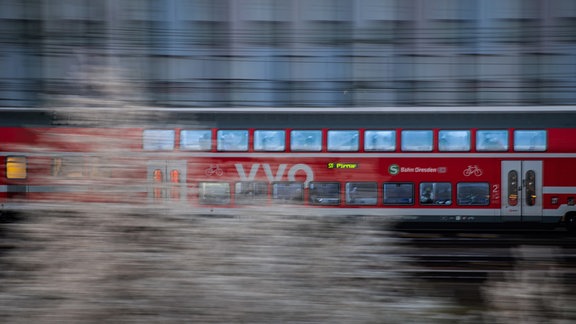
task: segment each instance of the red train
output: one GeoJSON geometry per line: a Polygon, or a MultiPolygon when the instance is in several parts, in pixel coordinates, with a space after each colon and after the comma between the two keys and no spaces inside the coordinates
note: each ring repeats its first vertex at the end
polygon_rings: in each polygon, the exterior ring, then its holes
{"type": "Polygon", "coordinates": [[[289,206],[318,215],[366,215],[378,217],[397,217],[405,221],[452,223],[476,223],[573,225],[576,220],[576,129],[573,125],[572,113],[556,112],[552,114],[517,112],[466,113],[453,111],[441,113],[400,113],[387,110],[360,110],[352,111],[312,109],[269,112],[235,110],[178,112],[161,124],[150,126],[113,127],[67,125],[63,126],[37,124],[29,127],[0,127],[0,196],[5,210],[37,202],[69,201],[160,204],[184,206],[192,212],[235,213],[239,208],[289,206]]]}

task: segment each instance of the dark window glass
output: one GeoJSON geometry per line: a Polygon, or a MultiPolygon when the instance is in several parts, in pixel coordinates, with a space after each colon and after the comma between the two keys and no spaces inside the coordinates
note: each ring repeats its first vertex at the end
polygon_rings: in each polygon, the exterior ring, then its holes
{"type": "Polygon", "coordinates": [[[262,204],[266,203],[267,199],[268,191],[268,184],[265,182],[239,182],[235,184],[235,202],[238,204],[262,204]]]}
{"type": "Polygon", "coordinates": [[[385,183],[383,186],[383,204],[413,204],[414,200],[414,184],[410,183],[385,183]]]}
{"type": "Polygon", "coordinates": [[[511,206],[516,206],[518,203],[518,175],[517,171],[513,170],[511,170],[508,174],[508,204],[511,206]]]}
{"type": "Polygon", "coordinates": [[[489,183],[457,183],[457,201],[458,205],[489,205],[489,183]]]}
{"type": "Polygon", "coordinates": [[[199,197],[200,203],[205,204],[219,204],[217,205],[229,204],[230,200],[230,186],[228,183],[212,182],[199,182],[199,197]]]}
{"type": "Polygon", "coordinates": [[[351,182],[346,184],[346,204],[351,205],[376,205],[377,201],[377,183],[373,182],[351,182]]]}
{"type": "Polygon", "coordinates": [[[526,173],[526,204],[529,206],[534,206],[536,203],[536,181],[535,172],[532,170],[528,170],[526,173]]]}
{"type": "Polygon", "coordinates": [[[338,205],[340,202],[340,184],[335,182],[311,182],[309,185],[309,203],[317,205],[338,205]]]}
{"type": "Polygon", "coordinates": [[[272,198],[275,203],[299,203],[303,202],[303,192],[304,186],[302,182],[277,182],[272,184],[272,198]]]}
{"type": "Polygon", "coordinates": [[[420,203],[425,205],[429,204],[438,205],[452,205],[451,190],[451,184],[442,182],[443,183],[437,183],[427,182],[425,183],[421,183],[420,188],[420,203]]]}

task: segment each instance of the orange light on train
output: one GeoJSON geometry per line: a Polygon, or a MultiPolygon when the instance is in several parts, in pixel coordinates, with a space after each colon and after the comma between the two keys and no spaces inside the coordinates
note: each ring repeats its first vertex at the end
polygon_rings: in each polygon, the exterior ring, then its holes
{"type": "Polygon", "coordinates": [[[153,172],[153,179],[155,184],[153,191],[153,195],[154,199],[161,199],[163,196],[162,184],[161,184],[163,180],[163,175],[161,170],[156,168],[153,172]]]}
{"type": "Polygon", "coordinates": [[[175,184],[181,183],[180,182],[180,174],[179,170],[175,169],[174,169],[170,171],[170,182],[172,186],[170,190],[170,195],[171,199],[175,200],[180,199],[180,187],[175,184]]]}
{"type": "Polygon", "coordinates": [[[515,194],[510,194],[508,198],[508,204],[511,206],[516,206],[518,203],[518,196],[515,194]]]}
{"type": "Polygon", "coordinates": [[[173,183],[180,183],[180,171],[175,169],[170,172],[170,182],[173,183]]]}
{"type": "Polygon", "coordinates": [[[27,164],[26,157],[6,157],[6,179],[27,179],[27,164]]]}
{"type": "Polygon", "coordinates": [[[162,171],[158,169],[157,169],[153,171],[153,176],[154,182],[162,182],[163,178],[162,171]]]}

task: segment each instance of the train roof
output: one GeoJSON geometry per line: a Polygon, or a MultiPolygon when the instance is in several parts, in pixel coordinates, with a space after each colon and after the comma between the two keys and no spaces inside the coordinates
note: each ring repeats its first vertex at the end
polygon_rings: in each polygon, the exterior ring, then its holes
{"type": "Polygon", "coordinates": [[[226,128],[311,128],[315,127],[340,128],[516,128],[576,128],[576,106],[491,106],[487,107],[352,107],[252,108],[167,108],[142,107],[127,109],[93,108],[34,109],[30,108],[0,108],[0,126],[105,126],[109,127],[145,124],[166,127],[184,127],[199,126],[226,128]],[[103,115],[105,123],[97,117],[103,115]]]}

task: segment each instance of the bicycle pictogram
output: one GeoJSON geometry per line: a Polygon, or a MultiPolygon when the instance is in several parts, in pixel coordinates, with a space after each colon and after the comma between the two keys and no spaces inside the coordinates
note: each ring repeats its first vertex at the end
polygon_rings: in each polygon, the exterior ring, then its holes
{"type": "Polygon", "coordinates": [[[210,165],[210,167],[206,169],[205,168],[205,173],[207,176],[218,175],[216,176],[221,176],[225,173],[224,172],[217,164],[215,165],[210,165]]]}
{"type": "Polygon", "coordinates": [[[482,175],[483,173],[482,169],[481,169],[476,165],[469,165],[463,172],[464,176],[468,177],[469,176],[474,175],[478,177],[482,175]]]}

